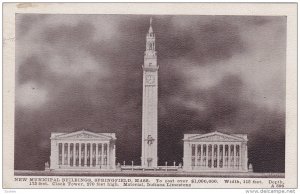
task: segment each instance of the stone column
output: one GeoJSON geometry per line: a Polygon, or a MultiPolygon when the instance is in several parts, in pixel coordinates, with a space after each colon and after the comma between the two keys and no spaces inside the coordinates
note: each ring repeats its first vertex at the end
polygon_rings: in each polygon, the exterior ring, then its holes
{"type": "Polygon", "coordinates": [[[216,146],[216,168],[218,168],[218,144],[213,145],[216,146]]]}
{"type": "Polygon", "coordinates": [[[93,143],[95,144],[95,149],[93,146],[93,161],[95,158],[95,168],[97,164],[97,151],[96,153],[97,147],[97,143],[93,143]]]}
{"type": "Polygon", "coordinates": [[[220,156],[219,158],[220,152],[220,146],[221,145],[217,144],[217,168],[219,168],[220,156]]]}
{"type": "Polygon", "coordinates": [[[228,156],[229,154],[229,160],[228,164],[230,165],[228,165],[230,169],[231,167],[231,160],[232,158],[231,153],[231,149],[232,147],[231,146],[232,144],[227,145],[229,146],[229,151],[228,156]]]}
{"type": "Polygon", "coordinates": [[[57,142],[56,145],[56,153],[55,154],[57,158],[56,165],[57,163],[57,168],[59,168],[59,142],[57,142]]]}
{"type": "Polygon", "coordinates": [[[68,143],[68,166],[71,166],[71,143],[68,143]]]}
{"type": "Polygon", "coordinates": [[[225,160],[225,144],[222,144],[222,168],[224,168],[225,160]]]}
{"type": "Polygon", "coordinates": [[[244,163],[245,167],[245,171],[249,172],[248,171],[248,155],[247,142],[245,144],[245,150],[244,150],[245,152],[245,156],[244,161],[245,159],[244,163]]]}
{"type": "Polygon", "coordinates": [[[64,159],[64,163],[62,164],[66,165],[67,164],[67,160],[68,150],[67,143],[64,143],[64,155],[65,155],[64,159]],[[66,150],[65,148],[66,145],[66,150]]]}
{"type": "Polygon", "coordinates": [[[228,144],[228,167],[231,168],[230,164],[231,166],[231,154],[230,156],[231,152],[231,144],[228,144]]]}
{"type": "Polygon", "coordinates": [[[201,150],[202,154],[201,152],[202,156],[201,162],[202,168],[205,166],[204,159],[205,158],[204,151],[204,145],[206,145],[202,143],[201,146],[201,150]]]}
{"type": "Polygon", "coordinates": [[[99,160],[98,156],[99,158],[98,147],[98,143],[96,143],[96,157],[95,155],[96,159],[96,167],[97,167],[99,160]]]}
{"type": "Polygon", "coordinates": [[[230,150],[230,144],[226,144],[225,147],[225,157],[227,160],[227,168],[231,167],[230,166],[229,163],[229,156],[230,152],[229,154],[230,150]],[[227,157],[226,154],[226,145],[227,147],[227,157]]]}
{"type": "Polygon", "coordinates": [[[90,143],[90,167],[92,167],[92,161],[93,149],[92,151],[93,147],[93,143],[90,143]]]}
{"type": "Polygon", "coordinates": [[[228,144],[228,168],[230,168],[230,156],[231,158],[230,154],[231,149],[230,145],[232,144],[228,144]]]}
{"type": "Polygon", "coordinates": [[[233,148],[233,163],[232,168],[234,168],[234,157],[235,151],[234,153],[235,148],[234,144],[230,144],[234,146],[232,146],[233,148]]]}
{"type": "Polygon", "coordinates": [[[84,153],[84,165],[86,168],[87,164],[87,143],[85,143],[85,147],[83,148],[85,148],[84,153]]]}
{"type": "Polygon", "coordinates": [[[110,156],[111,158],[110,151],[110,143],[107,143],[107,166],[109,170],[110,168],[110,156]]]}
{"type": "Polygon", "coordinates": [[[76,145],[77,144],[73,143],[73,167],[76,166],[76,145]]]}
{"type": "Polygon", "coordinates": [[[112,155],[113,153],[112,158],[112,169],[115,169],[116,167],[116,155],[115,157],[116,147],[115,142],[114,140],[113,146],[113,150],[112,155]]]}
{"type": "Polygon", "coordinates": [[[79,151],[78,149],[79,153],[79,166],[81,166],[81,143],[79,143],[79,149],[78,147],[79,151]]]}
{"type": "Polygon", "coordinates": [[[208,145],[207,144],[203,144],[205,145],[205,162],[204,167],[207,168],[208,164],[208,145]]]}
{"type": "Polygon", "coordinates": [[[230,168],[232,168],[231,164],[232,166],[231,162],[232,158],[231,154],[231,150],[232,146],[231,145],[233,144],[230,144],[230,168]]]}
{"type": "Polygon", "coordinates": [[[210,150],[209,156],[210,154],[210,168],[212,168],[213,164],[213,144],[211,144],[208,146],[212,149],[208,149],[210,150]]]}
{"type": "Polygon", "coordinates": [[[199,168],[201,165],[201,157],[202,159],[201,150],[201,144],[198,144],[198,151],[197,149],[198,155],[197,153],[198,157],[197,159],[198,163],[197,164],[199,168]]]}
{"type": "Polygon", "coordinates": [[[206,159],[205,166],[207,169],[208,165],[208,160],[209,156],[208,149],[208,144],[204,144],[206,145],[206,159]]]}
{"type": "Polygon", "coordinates": [[[208,150],[209,145],[208,147],[209,144],[206,144],[206,162],[205,167],[208,168],[208,164],[209,154],[209,148],[208,150]]]}
{"type": "Polygon", "coordinates": [[[222,168],[226,167],[224,166],[225,164],[225,144],[222,144],[222,152],[223,150],[222,155],[222,168]]]}
{"type": "Polygon", "coordinates": [[[198,165],[198,144],[195,144],[195,167],[199,166],[198,165]]]}
{"type": "Polygon", "coordinates": [[[99,162],[98,160],[99,164],[100,169],[102,166],[102,162],[101,164],[102,160],[102,143],[99,143],[100,148],[99,148],[98,152],[99,150],[99,162]]]}
{"type": "Polygon", "coordinates": [[[63,141],[62,146],[62,166],[64,166],[65,162],[65,152],[63,151],[65,151],[64,147],[65,149],[65,144],[63,141]]]}
{"type": "Polygon", "coordinates": [[[203,161],[203,144],[200,144],[200,157],[201,155],[200,162],[200,166],[202,169],[203,161]]]}
{"type": "Polygon", "coordinates": [[[78,146],[78,166],[81,166],[81,148],[80,150],[81,146],[81,144],[79,141],[78,146]]]}
{"type": "Polygon", "coordinates": [[[234,156],[234,161],[233,164],[234,162],[233,168],[236,168],[236,144],[234,144],[234,154],[233,152],[234,156]]]}
{"type": "Polygon", "coordinates": [[[242,169],[242,153],[241,150],[242,152],[241,146],[241,142],[239,145],[239,169],[242,169]]]}
{"type": "Polygon", "coordinates": [[[210,165],[211,163],[210,168],[213,168],[213,161],[214,153],[213,155],[214,147],[213,148],[214,144],[211,144],[211,150],[210,157],[211,155],[211,160],[210,165]]]}
{"type": "MultiPolygon", "coordinates": [[[[76,160],[78,159],[78,166],[80,166],[80,143],[77,143],[78,144],[78,150],[77,151],[78,151],[78,154],[76,154],[76,160]]],[[[77,145],[76,146],[77,147],[77,145]]],[[[77,149],[77,148],[76,148],[77,149]]],[[[76,165],[77,165],[77,164],[76,165]]]]}
{"type": "Polygon", "coordinates": [[[69,167],[70,165],[70,149],[71,151],[70,147],[71,147],[69,142],[67,143],[68,147],[67,145],[68,152],[67,161],[68,159],[67,164],[69,167]]]}
{"type": "Polygon", "coordinates": [[[71,166],[71,143],[68,143],[68,166],[71,166]]]}
{"type": "Polygon", "coordinates": [[[76,146],[74,142],[73,145],[72,152],[73,150],[72,154],[73,160],[73,166],[75,166],[76,154],[75,146],[76,146]]]}
{"type": "Polygon", "coordinates": [[[61,155],[60,150],[60,144],[62,143],[58,142],[57,145],[58,143],[58,153],[57,151],[58,159],[58,165],[61,166],[60,159],[60,153],[61,155]]]}
{"type": "Polygon", "coordinates": [[[101,152],[101,168],[103,168],[104,162],[104,143],[102,143],[101,152]]]}
{"type": "Polygon", "coordinates": [[[71,154],[72,160],[72,166],[74,166],[74,145],[73,141],[71,144],[73,145],[72,148],[72,156],[71,154]]]}
{"type": "Polygon", "coordinates": [[[202,144],[203,149],[202,147],[203,155],[203,162],[202,167],[205,168],[207,163],[207,148],[206,144],[202,144]],[[206,149],[205,152],[205,156],[204,153],[204,145],[206,149]]]}
{"type": "Polygon", "coordinates": [[[224,147],[224,152],[225,156],[224,160],[224,165],[226,162],[226,167],[227,169],[229,167],[228,162],[228,158],[229,154],[228,156],[229,152],[229,144],[225,144],[224,147]],[[226,154],[226,145],[227,147],[227,157],[226,154]],[[226,161],[226,160],[225,159],[227,159],[227,164],[226,161]]]}
{"type": "Polygon", "coordinates": [[[73,146],[73,165],[75,168],[76,164],[76,158],[77,160],[76,151],[76,144],[74,141],[73,146]]]}
{"type": "Polygon", "coordinates": [[[105,145],[104,148],[104,157],[105,155],[104,160],[104,162],[105,166],[104,164],[105,168],[107,168],[107,163],[108,159],[107,161],[108,155],[107,156],[108,151],[107,153],[108,146],[106,142],[104,145],[105,145]],[[106,160],[105,161],[105,159],[106,159],[106,160]]]}

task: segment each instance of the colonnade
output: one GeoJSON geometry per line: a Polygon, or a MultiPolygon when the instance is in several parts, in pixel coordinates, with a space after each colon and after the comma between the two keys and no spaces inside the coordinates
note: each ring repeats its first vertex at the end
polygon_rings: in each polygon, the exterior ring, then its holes
{"type": "Polygon", "coordinates": [[[227,168],[232,169],[238,169],[242,168],[241,153],[241,144],[239,143],[231,143],[227,144],[219,143],[198,143],[194,144],[191,144],[191,165],[193,169],[198,168],[202,169],[208,168],[223,169],[227,168]]]}
{"type": "Polygon", "coordinates": [[[110,162],[109,143],[92,143],[72,142],[59,142],[57,143],[58,147],[58,164],[59,166],[68,167],[92,167],[107,168],[107,165],[111,163],[110,162]]]}

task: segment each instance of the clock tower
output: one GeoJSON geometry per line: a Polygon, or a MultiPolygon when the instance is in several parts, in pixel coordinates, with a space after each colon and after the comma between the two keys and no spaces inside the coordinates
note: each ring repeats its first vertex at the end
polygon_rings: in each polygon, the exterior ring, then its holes
{"type": "Polygon", "coordinates": [[[152,28],[152,17],[150,20],[150,25],[149,30],[146,37],[146,50],[144,54],[143,77],[143,88],[142,127],[142,150],[141,163],[142,167],[147,168],[153,168],[157,167],[157,116],[158,94],[158,72],[157,57],[157,53],[155,49],[155,35],[152,28]]]}

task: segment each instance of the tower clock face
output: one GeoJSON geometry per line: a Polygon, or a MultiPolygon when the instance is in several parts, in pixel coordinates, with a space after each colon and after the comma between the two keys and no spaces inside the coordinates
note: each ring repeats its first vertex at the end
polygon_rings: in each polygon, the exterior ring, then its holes
{"type": "Polygon", "coordinates": [[[152,75],[146,75],[146,84],[154,84],[155,82],[155,77],[152,75]]]}

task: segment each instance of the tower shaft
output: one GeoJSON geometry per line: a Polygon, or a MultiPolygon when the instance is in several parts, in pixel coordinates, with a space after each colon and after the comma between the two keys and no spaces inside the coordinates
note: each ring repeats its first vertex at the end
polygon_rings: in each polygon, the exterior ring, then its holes
{"type": "Polygon", "coordinates": [[[155,35],[153,31],[151,23],[152,23],[152,19],[150,19],[150,25],[149,30],[146,37],[146,50],[144,55],[143,76],[143,101],[142,124],[142,150],[141,163],[142,167],[147,168],[153,168],[157,167],[157,139],[158,141],[157,132],[157,121],[158,89],[158,75],[157,54],[155,48],[155,35]]]}

